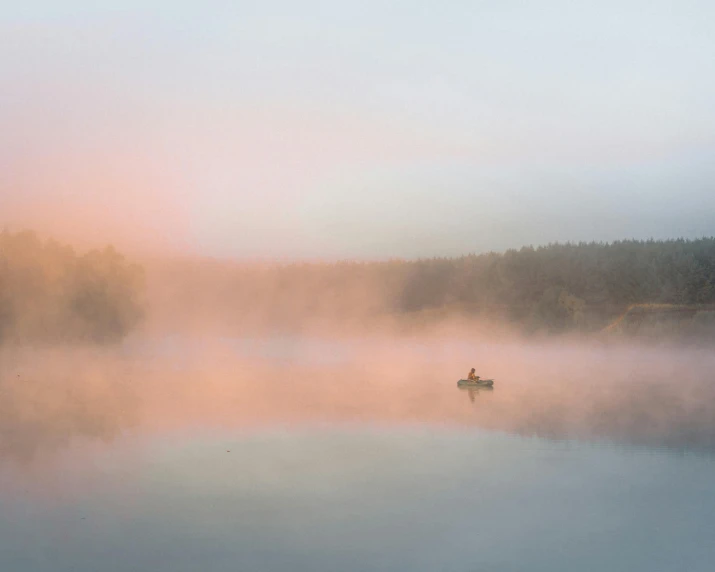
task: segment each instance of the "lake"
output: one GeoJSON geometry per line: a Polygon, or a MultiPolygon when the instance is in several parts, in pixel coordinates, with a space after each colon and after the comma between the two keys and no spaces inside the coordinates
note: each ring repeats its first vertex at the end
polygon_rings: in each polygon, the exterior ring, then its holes
{"type": "Polygon", "coordinates": [[[331,339],[286,336],[262,339],[167,339],[130,341],[117,348],[7,349],[0,354],[0,570],[36,571],[355,570],[465,571],[486,570],[710,571],[715,563],[715,386],[713,353],[703,349],[566,342],[494,343],[427,337],[331,339]],[[459,390],[455,382],[471,368],[496,381],[494,390],[459,390]]]}

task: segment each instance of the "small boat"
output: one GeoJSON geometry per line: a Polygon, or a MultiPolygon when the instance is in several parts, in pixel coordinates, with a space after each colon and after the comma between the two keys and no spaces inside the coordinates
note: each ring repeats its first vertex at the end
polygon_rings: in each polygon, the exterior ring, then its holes
{"type": "Polygon", "coordinates": [[[494,383],[494,379],[489,379],[469,380],[461,379],[457,382],[457,386],[462,387],[493,387],[494,383]]]}

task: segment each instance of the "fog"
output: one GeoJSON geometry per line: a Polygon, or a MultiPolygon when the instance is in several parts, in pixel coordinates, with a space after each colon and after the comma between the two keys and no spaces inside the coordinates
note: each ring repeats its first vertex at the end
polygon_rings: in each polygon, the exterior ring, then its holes
{"type": "Polygon", "coordinates": [[[574,561],[590,569],[669,570],[680,556],[668,543],[674,538],[687,549],[692,570],[710,562],[711,478],[715,447],[715,355],[708,335],[684,336],[673,324],[713,315],[708,303],[623,305],[621,283],[638,293],[638,274],[611,273],[610,259],[624,260],[628,272],[645,250],[680,264],[678,272],[649,270],[656,294],[707,293],[698,277],[682,279],[699,255],[710,252],[711,241],[563,247],[427,262],[265,264],[191,257],[127,256],[110,249],[89,252],[39,240],[31,234],[2,233],[0,259],[0,556],[0,568],[44,572],[48,570],[195,570],[199,558],[216,570],[254,569],[355,570],[388,561],[388,569],[434,570],[436,561],[446,570],[463,570],[471,563],[507,562],[500,569],[572,570],[574,561]],[[564,271],[563,257],[606,252],[604,267],[613,288],[599,288],[601,275],[564,271]],[[456,387],[473,366],[483,378],[494,378],[494,389],[456,387]],[[552,261],[561,289],[537,273],[543,257],[552,261]],[[543,551],[554,535],[570,539],[564,551],[543,551]],[[536,279],[521,285],[535,291],[528,304],[518,285],[523,270],[536,279]],[[605,294],[614,300],[600,306],[579,296],[605,294]],[[656,329],[643,331],[641,313],[653,317],[656,329]],[[485,524],[474,541],[475,518],[485,524]],[[623,327],[635,315],[635,334],[623,327]],[[468,281],[486,264],[481,281],[468,281]],[[485,295],[475,301],[454,294],[485,295]],[[590,540],[601,533],[598,549],[590,540]],[[675,249],[681,257],[662,256],[675,249]]]}
{"type": "Polygon", "coordinates": [[[714,107],[712,3],[697,0],[680,7],[667,2],[433,3],[226,2],[210,5],[160,2],[44,2],[0,8],[0,412],[0,569],[31,572],[249,570],[711,570],[715,454],[715,204],[712,200],[714,107]],[[458,388],[471,368],[495,386],[458,388]]]}
{"type": "MultiPolygon", "coordinates": [[[[27,466],[48,460],[79,440],[109,442],[128,434],[164,434],[189,428],[213,426],[251,430],[274,425],[353,424],[419,424],[473,428],[561,440],[581,439],[712,451],[715,444],[715,384],[712,379],[715,363],[708,339],[681,338],[660,328],[655,336],[630,336],[599,325],[627,321],[619,304],[591,323],[571,310],[583,302],[571,294],[555,296],[552,303],[570,324],[589,328],[553,331],[534,309],[519,313],[543,328],[531,331],[512,314],[520,306],[499,304],[476,309],[447,297],[438,305],[414,303],[443,279],[439,260],[424,268],[403,262],[275,265],[204,258],[140,256],[141,267],[112,249],[87,253],[40,240],[32,234],[4,234],[2,254],[5,298],[0,299],[4,341],[0,348],[0,454],[3,460],[27,466]],[[496,379],[494,390],[458,390],[455,385],[473,366],[482,377],[496,379]]],[[[702,304],[688,313],[711,314],[702,304]]],[[[664,305],[664,311],[679,310],[682,306],[664,305]]],[[[467,264],[468,259],[443,264],[467,264]]],[[[545,304],[537,295],[537,310],[545,304]]]]}
{"type": "Polygon", "coordinates": [[[711,352],[678,347],[670,350],[637,345],[580,343],[565,340],[524,343],[427,334],[415,336],[380,336],[334,339],[292,336],[265,338],[136,338],[114,348],[5,348],[0,354],[0,450],[1,462],[27,467],[49,463],[76,441],[109,443],[123,435],[168,435],[202,427],[252,431],[273,427],[319,426],[323,424],[405,425],[474,428],[561,440],[602,441],[715,452],[715,386],[711,377],[715,360],[711,352]],[[455,382],[472,367],[496,381],[494,389],[457,390],[455,382]]]}

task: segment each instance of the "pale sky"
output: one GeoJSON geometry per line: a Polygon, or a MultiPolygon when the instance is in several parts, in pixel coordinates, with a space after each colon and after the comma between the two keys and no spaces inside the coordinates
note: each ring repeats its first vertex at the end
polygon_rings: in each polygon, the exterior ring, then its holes
{"type": "Polygon", "coordinates": [[[111,241],[128,248],[161,248],[243,258],[374,258],[454,255],[553,242],[715,235],[715,3],[709,0],[378,1],[258,1],[184,2],[57,0],[14,2],[0,2],[0,225],[15,229],[27,226],[74,241],[111,241]]]}

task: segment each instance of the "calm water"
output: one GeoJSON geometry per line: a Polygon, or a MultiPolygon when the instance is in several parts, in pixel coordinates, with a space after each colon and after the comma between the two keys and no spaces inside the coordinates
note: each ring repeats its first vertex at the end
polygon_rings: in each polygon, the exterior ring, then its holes
{"type": "Polygon", "coordinates": [[[715,405],[712,388],[713,356],[703,351],[614,347],[474,345],[442,340],[284,340],[163,341],[128,344],[118,350],[23,350],[3,353],[0,368],[0,570],[54,571],[337,570],[546,570],[711,571],[715,564],[715,405]],[[473,365],[497,381],[494,391],[461,392],[454,384],[473,365]]]}

